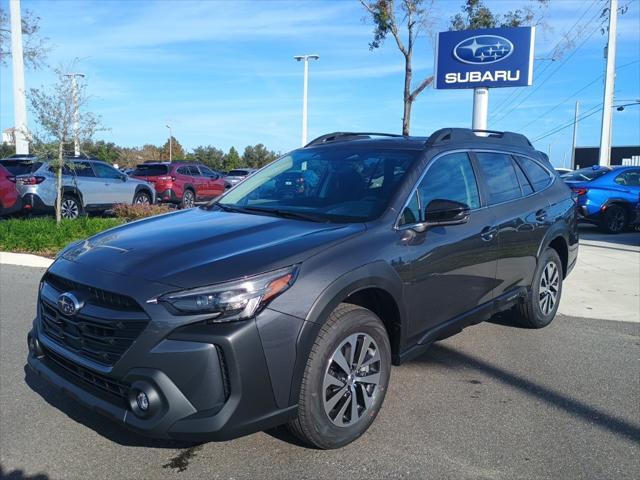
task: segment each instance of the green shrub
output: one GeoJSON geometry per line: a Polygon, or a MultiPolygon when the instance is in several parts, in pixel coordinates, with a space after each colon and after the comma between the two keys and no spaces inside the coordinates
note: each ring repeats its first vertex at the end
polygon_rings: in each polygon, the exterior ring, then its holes
{"type": "Polygon", "coordinates": [[[53,257],[63,248],[71,242],[83,239],[123,223],[123,219],[113,218],[102,218],[84,216],[74,220],[62,220],[58,227],[54,218],[46,217],[26,219],[16,218],[0,221],[0,251],[31,253],[53,257]]]}
{"type": "Polygon", "coordinates": [[[136,204],[132,205],[126,204],[118,204],[114,206],[113,211],[116,217],[127,221],[131,221],[166,213],[171,211],[170,207],[164,204],[157,204],[153,205],[149,204],[146,205],[142,204],[136,204]]]}

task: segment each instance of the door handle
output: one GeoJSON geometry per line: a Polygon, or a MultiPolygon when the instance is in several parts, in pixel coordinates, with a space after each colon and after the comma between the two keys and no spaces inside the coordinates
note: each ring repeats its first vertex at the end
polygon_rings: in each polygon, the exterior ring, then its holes
{"type": "Polygon", "coordinates": [[[483,229],[480,234],[482,240],[487,242],[493,240],[498,231],[495,227],[490,227],[488,226],[484,228],[483,229]]]}
{"type": "Polygon", "coordinates": [[[535,217],[538,221],[542,222],[547,220],[547,211],[544,209],[540,209],[535,213],[535,217]]]}

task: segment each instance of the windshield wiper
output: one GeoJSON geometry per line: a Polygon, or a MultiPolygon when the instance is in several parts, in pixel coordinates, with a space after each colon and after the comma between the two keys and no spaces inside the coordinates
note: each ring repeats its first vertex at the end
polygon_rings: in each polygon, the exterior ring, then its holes
{"type": "Polygon", "coordinates": [[[272,215],[284,218],[289,218],[310,221],[320,223],[327,223],[330,221],[324,217],[317,215],[307,213],[299,212],[288,210],[272,209],[268,208],[252,207],[244,207],[242,209],[250,212],[263,213],[268,215],[272,215]]]}

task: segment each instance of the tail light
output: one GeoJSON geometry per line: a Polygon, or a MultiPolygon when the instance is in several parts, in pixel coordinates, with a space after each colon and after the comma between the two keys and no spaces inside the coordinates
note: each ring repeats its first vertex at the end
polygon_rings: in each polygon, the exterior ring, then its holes
{"type": "Polygon", "coordinates": [[[29,176],[25,177],[22,177],[18,178],[18,182],[23,185],[36,185],[42,183],[45,179],[45,177],[39,176],[29,176]]]}
{"type": "Polygon", "coordinates": [[[580,196],[585,195],[588,191],[588,189],[586,188],[572,188],[572,190],[576,195],[580,196]]]}

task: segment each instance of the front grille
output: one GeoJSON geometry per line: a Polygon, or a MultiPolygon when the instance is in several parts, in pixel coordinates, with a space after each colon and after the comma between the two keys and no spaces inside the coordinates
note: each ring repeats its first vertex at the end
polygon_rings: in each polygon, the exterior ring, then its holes
{"type": "Polygon", "coordinates": [[[64,373],[71,374],[73,378],[80,379],[83,383],[88,384],[102,391],[126,400],[129,385],[117,381],[102,375],[98,374],[72,362],[48,349],[43,347],[43,351],[51,366],[60,373],[64,373]]]}
{"type": "Polygon", "coordinates": [[[40,304],[40,315],[42,331],[48,338],[70,351],[106,366],[111,366],[118,361],[146,327],[149,321],[148,317],[132,298],[82,285],[70,280],[48,274],[43,280],[60,293],[71,291],[86,299],[85,306],[76,315],[70,316],[64,315],[52,301],[41,297],[40,304]],[[85,312],[93,304],[101,308],[93,308],[91,317],[85,312]]]}
{"type": "Polygon", "coordinates": [[[42,280],[61,292],[72,291],[83,293],[90,299],[92,303],[109,308],[121,310],[143,311],[141,307],[131,298],[126,296],[85,285],[56,275],[51,273],[47,273],[42,280]]]}

